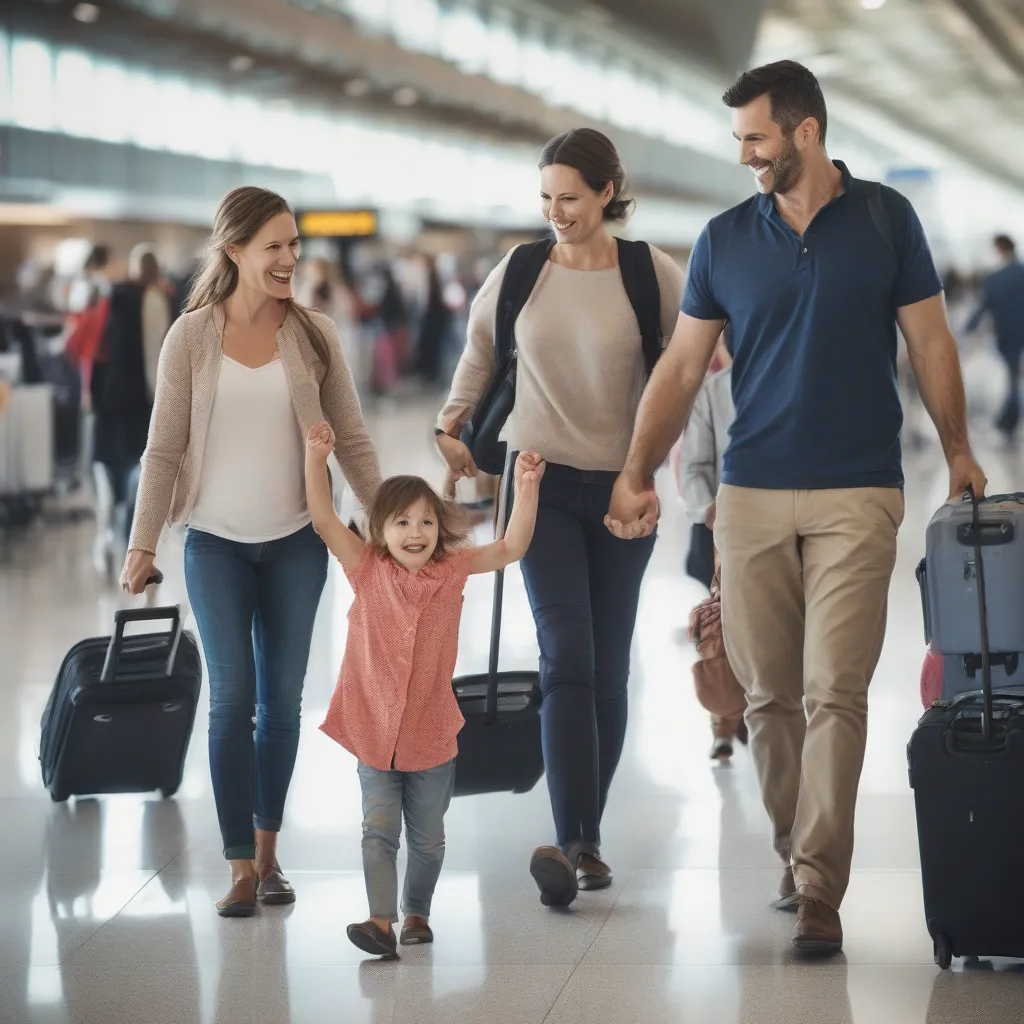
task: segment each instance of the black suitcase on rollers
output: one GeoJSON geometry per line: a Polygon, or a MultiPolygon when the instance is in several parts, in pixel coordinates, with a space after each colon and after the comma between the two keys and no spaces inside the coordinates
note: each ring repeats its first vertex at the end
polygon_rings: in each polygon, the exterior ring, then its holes
{"type": "MultiPolygon", "coordinates": [[[[537,670],[498,671],[503,598],[504,570],[495,574],[488,672],[480,674],[456,677],[452,685],[466,724],[459,734],[454,795],[461,796],[497,792],[525,793],[532,790],[544,773],[540,726],[541,695],[537,670]]],[[[500,506],[495,521],[507,526],[514,490],[514,461],[517,453],[508,453],[500,506]]]]}
{"type": "Polygon", "coordinates": [[[114,636],[82,640],[66,654],[43,716],[40,755],[43,782],[54,801],[61,802],[74,795],[160,791],[165,798],[175,794],[180,784],[203,676],[200,657],[193,635],[183,631],[179,607],[156,607],[116,612],[114,636]],[[132,622],[170,621],[171,630],[125,637],[125,626],[132,622]]]}
{"type": "Polygon", "coordinates": [[[954,957],[1024,956],[1024,697],[1002,691],[994,700],[989,653],[983,550],[976,500],[972,528],[974,556],[966,570],[974,575],[979,609],[982,692],[962,694],[953,701],[936,703],[921,719],[908,747],[910,781],[915,797],[927,927],[933,940],[936,964],[946,970],[954,957]]]}

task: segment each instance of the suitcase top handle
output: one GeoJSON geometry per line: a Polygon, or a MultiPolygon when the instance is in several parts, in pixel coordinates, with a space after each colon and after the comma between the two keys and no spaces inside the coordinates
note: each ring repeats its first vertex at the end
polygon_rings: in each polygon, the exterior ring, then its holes
{"type": "MultiPolygon", "coordinates": [[[[982,506],[989,506],[997,504],[1024,504],[1024,492],[1014,492],[983,496],[978,499],[978,504],[982,506]]],[[[973,498],[973,490],[969,484],[969,489],[961,496],[961,503],[967,503],[972,502],[973,498]]]]}
{"type": "Polygon", "coordinates": [[[155,621],[170,621],[171,627],[167,634],[168,642],[168,656],[165,668],[156,671],[140,672],[132,672],[132,680],[151,679],[161,679],[173,676],[176,658],[182,632],[182,619],[180,607],[176,606],[118,610],[115,614],[115,628],[109,644],[100,678],[101,683],[107,684],[115,681],[123,651],[125,626],[132,622],[155,621]]]}
{"type": "Polygon", "coordinates": [[[976,494],[972,485],[968,485],[968,489],[965,498],[972,504],[972,535],[975,558],[976,588],[979,618],[981,658],[982,696],[983,705],[981,720],[982,739],[986,743],[991,742],[993,721],[993,695],[990,656],[985,572],[980,514],[980,502],[982,498],[976,494]]]}

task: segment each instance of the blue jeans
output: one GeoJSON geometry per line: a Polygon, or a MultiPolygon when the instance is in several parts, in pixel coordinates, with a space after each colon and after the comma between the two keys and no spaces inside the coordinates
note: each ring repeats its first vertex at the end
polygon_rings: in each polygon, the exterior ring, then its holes
{"type": "Polygon", "coordinates": [[[397,859],[404,815],[409,852],[402,905],[405,915],[429,917],[433,895],[442,867],[445,851],[444,817],[452,797],[456,765],[454,760],[431,769],[419,772],[381,771],[359,762],[358,770],[362,791],[363,813],[362,861],[371,918],[398,921],[397,859]]]}
{"type": "Polygon", "coordinates": [[[541,722],[545,767],[558,844],[571,860],[580,853],[599,854],[600,822],[625,740],[628,706],[627,688],[632,640],[642,581],[657,535],[638,540],[622,540],[613,536],[603,524],[617,474],[549,464],[541,483],[539,508],[533,541],[521,565],[537,629],[540,650],[541,722]]]}
{"type": "Polygon", "coordinates": [[[290,536],[267,543],[241,544],[190,528],[185,540],[185,573],[188,594],[204,648],[210,687],[209,753],[214,793],[226,859],[255,858],[255,829],[279,831],[298,746],[301,698],[316,613],[327,576],[327,550],[311,525],[290,536]]]}

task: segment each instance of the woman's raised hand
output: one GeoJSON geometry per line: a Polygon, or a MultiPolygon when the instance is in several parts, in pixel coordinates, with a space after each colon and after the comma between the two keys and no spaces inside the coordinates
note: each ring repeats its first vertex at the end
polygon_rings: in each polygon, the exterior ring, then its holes
{"type": "Polygon", "coordinates": [[[437,435],[436,441],[438,448],[452,475],[456,481],[464,477],[475,477],[478,471],[469,448],[459,439],[447,434],[442,433],[437,435]]]}

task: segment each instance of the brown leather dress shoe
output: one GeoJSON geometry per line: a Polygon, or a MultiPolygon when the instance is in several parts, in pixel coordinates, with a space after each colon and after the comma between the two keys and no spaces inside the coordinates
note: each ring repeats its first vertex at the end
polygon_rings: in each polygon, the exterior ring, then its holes
{"type": "Polygon", "coordinates": [[[837,911],[820,900],[802,896],[799,899],[798,919],[793,939],[794,946],[801,951],[822,954],[832,954],[842,949],[843,935],[840,917],[837,911]]]}
{"type": "Polygon", "coordinates": [[[611,868],[598,858],[588,854],[581,854],[577,861],[576,871],[578,887],[582,891],[596,891],[610,887],[613,882],[613,874],[611,868]]]}
{"type": "Polygon", "coordinates": [[[251,917],[255,913],[257,902],[257,881],[254,877],[251,881],[241,880],[234,884],[228,894],[215,904],[218,915],[222,917],[251,917]]]}
{"type": "Polygon", "coordinates": [[[265,876],[260,880],[257,892],[257,898],[266,905],[282,905],[294,903],[296,898],[295,892],[288,881],[283,875],[280,866],[275,864],[265,876]]]}
{"type": "Polygon", "coordinates": [[[772,904],[773,908],[779,910],[797,912],[799,899],[792,866],[787,866],[784,870],[778,891],[778,898],[772,904]]]}

